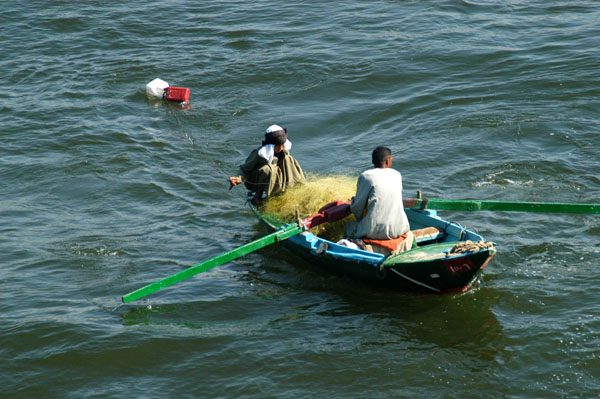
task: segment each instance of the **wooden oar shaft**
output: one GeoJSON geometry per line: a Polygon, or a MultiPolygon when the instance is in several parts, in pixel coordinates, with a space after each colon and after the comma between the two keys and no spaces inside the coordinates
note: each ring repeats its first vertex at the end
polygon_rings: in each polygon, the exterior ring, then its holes
{"type": "Polygon", "coordinates": [[[406,198],[403,205],[407,208],[418,209],[422,207],[441,210],[478,211],[482,210],[493,211],[539,212],[546,213],[568,213],[591,214],[600,214],[600,204],[562,203],[534,202],[492,201],[466,200],[460,200],[438,199],[433,198],[425,199],[418,199],[406,198]]]}
{"type": "Polygon", "coordinates": [[[298,234],[303,231],[297,222],[283,227],[275,232],[230,251],[179,272],[163,279],[150,284],[123,296],[121,300],[125,303],[134,301],[162,289],[195,275],[225,263],[261,248],[286,239],[294,235],[298,234]]]}

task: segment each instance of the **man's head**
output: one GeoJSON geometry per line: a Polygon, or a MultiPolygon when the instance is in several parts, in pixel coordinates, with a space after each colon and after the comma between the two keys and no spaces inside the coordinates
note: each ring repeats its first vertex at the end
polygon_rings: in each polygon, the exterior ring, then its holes
{"type": "Polygon", "coordinates": [[[390,149],[386,147],[382,146],[375,148],[372,154],[372,159],[373,165],[377,168],[387,168],[391,167],[392,163],[392,154],[390,149]]]}
{"type": "Polygon", "coordinates": [[[281,127],[277,125],[270,125],[265,131],[265,138],[263,141],[263,145],[271,144],[278,145],[282,145],[286,142],[287,138],[287,129],[281,127]]]}

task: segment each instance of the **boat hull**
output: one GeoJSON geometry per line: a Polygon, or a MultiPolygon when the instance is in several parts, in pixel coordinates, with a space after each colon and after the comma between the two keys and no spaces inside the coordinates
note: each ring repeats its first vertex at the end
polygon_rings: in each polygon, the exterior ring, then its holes
{"type": "MultiPolygon", "coordinates": [[[[407,215],[411,224],[411,229],[420,228],[424,226],[443,226],[447,234],[438,242],[434,242],[392,257],[387,258],[380,254],[346,247],[318,237],[307,231],[281,242],[287,249],[300,257],[304,261],[329,272],[350,277],[368,285],[400,292],[423,293],[444,293],[465,291],[471,286],[483,269],[495,254],[495,248],[488,248],[462,254],[451,254],[451,249],[461,240],[483,241],[482,237],[464,227],[445,221],[437,216],[435,210],[416,211],[407,209],[407,215]]],[[[282,226],[262,214],[253,206],[252,209],[262,224],[271,232],[282,226]]]]}

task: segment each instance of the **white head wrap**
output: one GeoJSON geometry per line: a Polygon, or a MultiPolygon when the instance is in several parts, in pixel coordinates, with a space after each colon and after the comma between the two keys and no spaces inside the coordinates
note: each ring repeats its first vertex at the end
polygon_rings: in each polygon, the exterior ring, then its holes
{"type": "MultiPolygon", "coordinates": [[[[261,147],[258,152],[258,155],[265,159],[270,163],[273,161],[274,156],[275,152],[274,151],[275,145],[271,144],[267,144],[267,145],[261,147]]],[[[286,141],[283,145],[285,150],[289,151],[292,147],[292,143],[288,140],[286,140],[286,141]]]]}
{"type": "MultiPolygon", "coordinates": [[[[258,152],[258,155],[265,159],[270,163],[272,163],[275,154],[274,150],[275,146],[274,144],[268,144],[261,147],[258,152]]],[[[268,127],[265,131],[265,135],[275,132],[280,131],[284,131],[285,129],[278,125],[275,124],[268,127]]],[[[287,139],[283,145],[285,150],[289,151],[292,147],[292,143],[287,139]]]]}

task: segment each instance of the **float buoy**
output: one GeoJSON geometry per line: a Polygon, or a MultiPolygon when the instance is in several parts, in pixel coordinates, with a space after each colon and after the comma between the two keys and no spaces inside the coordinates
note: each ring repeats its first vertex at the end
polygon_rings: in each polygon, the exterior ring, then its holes
{"type": "Polygon", "coordinates": [[[165,89],[164,96],[165,99],[171,101],[182,102],[187,103],[189,100],[190,92],[189,88],[175,87],[170,86],[165,89]]]}
{"type": "Polygon", "coordinates": [[[153,97],[171,101],[185,103],[189,102],[190,92],[188,88],[169,86],[167,82],[157,78],[149,82],[146,86],[146,92],[149,97],[153,97]]]}

